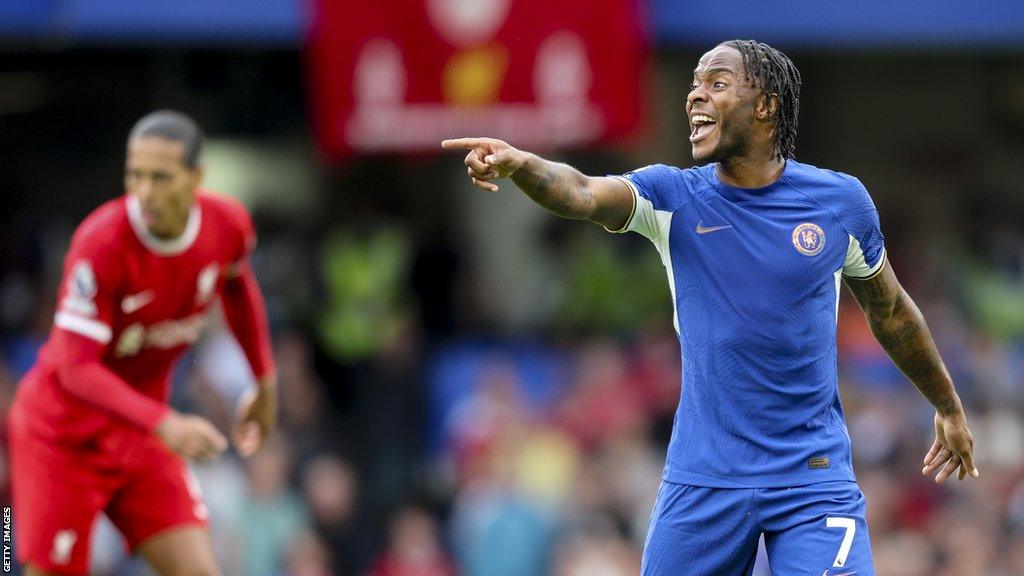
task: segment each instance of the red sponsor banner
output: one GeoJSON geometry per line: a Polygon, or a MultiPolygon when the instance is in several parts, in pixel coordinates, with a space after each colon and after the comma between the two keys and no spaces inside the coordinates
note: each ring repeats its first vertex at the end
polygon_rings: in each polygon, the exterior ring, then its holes
{"type": "Polygon", "coordinates": [[[634,131],[639,123],[643,93],[642,78],[649,46],[640,22],[638,0],[317,0],[309,53],[316,129],[321,144],[329,156],[340,157],[356,152],[414,152],[438,150],[442,138],[487,135],[505,139],[518,146],[540,148],[586,145],[623,137],[634,131]]]}

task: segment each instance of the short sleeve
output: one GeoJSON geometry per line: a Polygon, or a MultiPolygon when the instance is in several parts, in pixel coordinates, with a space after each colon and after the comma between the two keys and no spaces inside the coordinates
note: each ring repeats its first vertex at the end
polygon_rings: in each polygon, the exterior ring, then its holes
{"type": "Polygon", "coordinates": [[[63,276],[60,286],[54,322],[55,327],[90,339],[105,345],[112,339],[112,327],[120,289],[120,269],[107,246],[94,237],[75,235],[65,260],[63,276]]]}
{"type": "Polygon", "coordinates": [[[885,258],[884,237],[881,231],[878,212],[870,196],[864,186],[857,179],[852,179],[852,201],[839,216],[850,237],[848,249],[843,268],[843,275],[849,278],[860,279],[869,279],[880,271],[884,263],[885,258]]]}
{"type": "Polygon", "coordinates": [[[612,176],[625,182],[634,195],[634,205],[632,214],[623,227],[617,230],[609,230],[609,232],[618,233],[633,231],[641,234],[657,244],[662,242],[672,212],[658,209],[668,205],[672,187],[672,171],[670,167],[661,164],[647,166],[622,175],[612,176]]]}

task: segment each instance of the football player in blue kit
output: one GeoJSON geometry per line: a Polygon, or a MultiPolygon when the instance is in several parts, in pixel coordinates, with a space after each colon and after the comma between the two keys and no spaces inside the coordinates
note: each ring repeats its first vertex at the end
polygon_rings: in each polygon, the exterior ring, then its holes
{"type": "Polygon", "coordinates": [[[864,186],[856,178],[795,161],[794,156],[800,85],[800,74],[787,56],[762,42],[736,40],[722,43],[700,58],[686,102],[693,158],[702,165],[687,169],[655,164],[621,176],[592,177],[490,138],[445,140],[443,148],[468,150],[465,163],[475,186],[496,191],[495,179],[510,178],[528,197],[561,217],[592,220],[613,232],[637,231],[656,245],[667,272],[682,356],[682,391],[643,557],[642,575],[726,576],[751,574],[760,535],[764,537],[774,575],[873,575],[864,499],[852,469],[850,441],[838,392],[836,329],[840,285],[844,281],[858,301],[878,342],[934,408],[935,439],[921,470],[941,483],[952,475],[977,477],[972,437],[961,402],[920,312],[899,283],[886,257],[878,214],[864,186]]]}

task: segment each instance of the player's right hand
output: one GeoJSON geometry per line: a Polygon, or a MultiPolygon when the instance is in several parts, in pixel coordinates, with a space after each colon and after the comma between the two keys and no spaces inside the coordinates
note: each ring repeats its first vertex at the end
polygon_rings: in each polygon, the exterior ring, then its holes
{"type": "Polygon", "coordinates": [[[476,186],[489,191],[496,191],[500,188],[491,181],[495,179],[508,177],[521,167],[529,154],[513,147],[501,140],[490,138],[461,138],[441,141],[442,148],[450,150],[469,150],[464,162],[467,167],[467,172],[476,186]]]}
{"type": "Polygon", "coordinates": [[[207,461],[213,459],[226,449],[228,445],[227,439],[211,422],[204,418],[194,415],[184,415],[170,410],[158,425],[155,432],[169,449],[175,453],[187,459],[199,461],[207,461]]]}

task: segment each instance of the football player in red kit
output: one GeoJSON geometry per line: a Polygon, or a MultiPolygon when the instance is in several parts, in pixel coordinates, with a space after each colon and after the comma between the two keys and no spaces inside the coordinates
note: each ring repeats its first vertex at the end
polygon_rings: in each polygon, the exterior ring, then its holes
{"type": "Polygon", "coordinates": [[[193,120],[179,113],[160,110],[141,119],[128,136],[124,195],[104,204],[85,219],[74,233],[66,260],[53,328],[36,364],[19,385],[9,416],[14,509],[18,556],[30,575],[86,575],[92,523],[100,511],[106,513],[133,551],[139,551],[161,575],[216,575],[217,569],[206,524],[208,510],[185,460],[210,460],[226,449],[228,441],[208,420],[176,412],[167,405],[171,365],[204,330],[208,310],[219,297],[227,322],[241,345],[259,385],[239,403],[231,438],[242,457],[253,454],[276,422],[277,386],[263,299],[247,260],[256,241],[249,215],[238,202],[199,189],[202,171],[197,159],[202,137],[193,120]]]}

